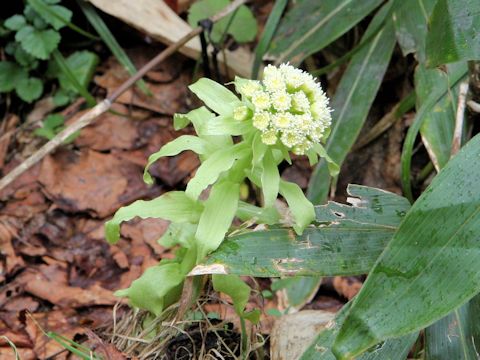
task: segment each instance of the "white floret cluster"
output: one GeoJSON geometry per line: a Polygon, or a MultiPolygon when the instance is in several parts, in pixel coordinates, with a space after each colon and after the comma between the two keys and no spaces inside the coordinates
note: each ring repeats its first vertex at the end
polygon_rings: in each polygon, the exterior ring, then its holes
{"type": "Polygon", "coordinates": [[[328,106],[328,99],[318,82],[309,74],[288,64],[283,64],[278,67],[269,65],[265,68],[262,81],[247,80],[239,86],[239,91],[252,105],[253,109],[252,120],[253,126],[262,132],[262,141],[268,145],[273,145],[280,141],[296,154],[302,155],[311,148],[313,144],[322,140],[331,124],[331,110],[328,106]]]}

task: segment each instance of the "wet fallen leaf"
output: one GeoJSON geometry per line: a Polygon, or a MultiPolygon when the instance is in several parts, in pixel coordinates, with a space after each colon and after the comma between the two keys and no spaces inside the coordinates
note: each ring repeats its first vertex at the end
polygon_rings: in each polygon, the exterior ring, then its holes
{"type": "MultiPolygon", "coordinates": [[[[104,151],[115,149],[128,150],[134,148],[138,136],[136,122],[126,116],[122,116],[108,112],[99,116],[93,124],[83,129],[78,137],[75,141],[75,145],[79,147],[87,147],[93,150],[104,151]]],[[[127,114],[127,109],[123,106],[117,104],[112,108],[116,113],[127,114]]],[[[84,114],[84,112],[80,112],[75,118],[84,114]]]]}
{"type": "Polygon", "coordinates": [[[12,243],[13,238],[17,235],[17,230],[14,226],[10,224],[9,219],[5,217],[1,218],[0,216],[0,256],[4,258],[3,262],[0,260],[0,280],[3,281],[5,276],[12,273],[20,268],[24,267],[25,264],[22,258],[16,254],[15,250],[12,243]]]}
{"type": "Polygon", "coordinates": [[[123,161],[111,154],[104,154],[89,150],[83,150],[79,153],[60,151],[53,156],[49,156],[43,159],[39,180],[44,187],[44,191],[57,207],[69,212],[87,212],[94,216],[103,217],[110,215],[120,207],[144,194],[148,193],[148,187],[142,182],[142,169],[134,164],[123,161]]]}
{"type": "Polygon", "coordinates": [[[46,300],[63,308],[72,308],[96,305],[110,305],[115,304],[118,300],[111,291],[104,288],[98,284],[94,284],[87,288],[74,287],[68,284],[66,269],[63,269],[57,265],[41,265],[36,268],[31,267],[17,278],[18,283],[22,284],[25,291],[41,299],[46,300]]]}
{"type": "MultiPolygon", "coordinates": [[[[130,88],[119,97],[115,102],[131,106],[131,105],[150,110],[162,114],[172,115],[177,112],[183,112],[187,110],[185,107],[185,98],[188,94],[188,90],[187,86],[190,81],[188,76],[183,74],[171,82],[162,84],[156,84],[148,83],[146,84],[153,96],[146,95],[136,87],[130,88]]],[[[104,74],[95,77],[95,81],[97,85],[106,89],[109,95],[118,88],[122,83],[128,79],[129,75],[123,67],[114,65],[107,70],[104,74]]]]}
{"type": "MultiPolygon", "coordinates": [[[[26,320],[26,330],[34,345],[33,349],[39,359],[45,359],[65,350],[61,345],[52,339],[46,336],[44,332],[50,331],[72,340],[76,334],[84,334],[84,329],[77,325],[79,321],[79,317],[74,311],[62,309],[64,310],[57,310],[27,315],[26,320]]],[[[69,353],[65,352],[64,357],[69,353]]]]}

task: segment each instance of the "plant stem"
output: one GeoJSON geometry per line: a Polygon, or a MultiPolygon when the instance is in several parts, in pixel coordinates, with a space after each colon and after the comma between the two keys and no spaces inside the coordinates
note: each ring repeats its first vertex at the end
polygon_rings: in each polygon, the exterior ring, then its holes
{"type": "Polygon", "coordinates": [[[242,317],[240,317],[241,330],[241,334],[242,354],[242,358],[245,359],[246,359],[247,354],[248,342],[248,335],[247,333],[245,319],[242,317]]]}

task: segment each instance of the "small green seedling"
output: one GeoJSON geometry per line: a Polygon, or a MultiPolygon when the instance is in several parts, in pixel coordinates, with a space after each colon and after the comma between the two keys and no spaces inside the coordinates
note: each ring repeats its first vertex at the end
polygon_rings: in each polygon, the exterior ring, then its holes
{"type": "MultiPolygon", "coordinates": [[[[52,114],[47,116],[43,122],[43,126],[34,130],[34,134],[38,136],[46,138],[48,140],[50,140],[56,136],[60,132],[65,128],[64,119],[63,115],[57,114],[52,114]]],[[[72,143],[79,134],[79,132],[75,132],[75,133],[71,135],[65,140],[65,144],[72,143]]]]}

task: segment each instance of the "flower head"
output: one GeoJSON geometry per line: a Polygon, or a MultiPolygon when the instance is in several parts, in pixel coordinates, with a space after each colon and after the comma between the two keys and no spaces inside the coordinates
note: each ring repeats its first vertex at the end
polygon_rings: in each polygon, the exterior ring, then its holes
{"type": "Polygon", "coordinates": [[[269,65],[265,67],[262,81],[246,80],[240,87],[240,92],[247,97],[251,104],[251,108],[253,112],[252,121],[253,126],[262,132],[262,141],[268,145],[274,145],[279,141],[296,154],[304,154],[311,149],[314,143],[322,141],[326,136],[331,123],[331,110],[328,106],[329,101],[319,83],[309,74],[288,64],[283,64],[278,67],[269,65]]]}

